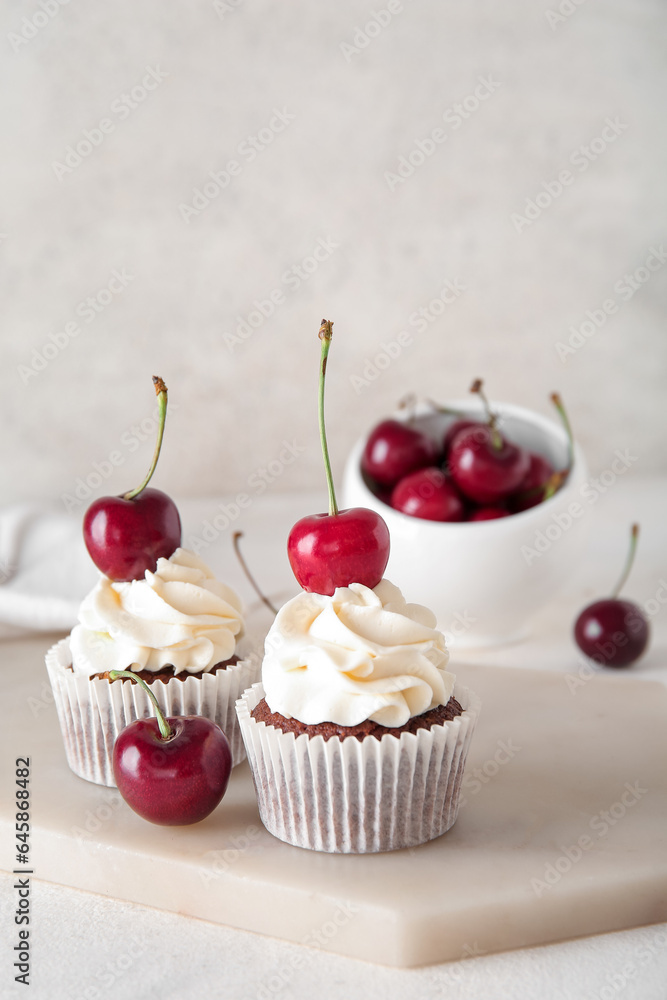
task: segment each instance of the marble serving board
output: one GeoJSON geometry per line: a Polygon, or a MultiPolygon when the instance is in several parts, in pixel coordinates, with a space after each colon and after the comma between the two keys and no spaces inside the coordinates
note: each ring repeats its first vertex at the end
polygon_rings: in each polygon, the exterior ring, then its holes
{"type": "Polygon", "coordinates": [[[410,967],[667,920],[667,691],[660,684],[605,675],[590,679],[571,691],[564,674],[465,664],[457,670],[461,681],[478,692],[484,707],[471,750],[458,822],[444,837],[417,849],[372,856],[333,856],[292,848],[272,838],[260,824],[247,762],[234,770],[226,798],[208,820],[189,828],[160,828],[146,823],[128,809],[115,790],[94,786],[73,775],[67,767],[43,662],[46,639],[5,642],[0,681],[4,719],[0,732],[3,797],[0,807],[1,862],[7,871],[13,867],[14,809],[11,795],[15,757],[31,757],[31,866],[36,878],[279,938],[386,965],[410,967]]]}

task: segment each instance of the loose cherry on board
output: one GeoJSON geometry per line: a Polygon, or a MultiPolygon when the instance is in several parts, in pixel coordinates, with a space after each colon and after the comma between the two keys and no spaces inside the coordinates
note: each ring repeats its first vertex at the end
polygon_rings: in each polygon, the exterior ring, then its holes
{"type": "Polygon", "coordinates": [[[640,526],[634,523],[631,530],[631,542],[627,561],[620,579],[611,596],[588,605],[580,614],[575,623],[574,636],[577,644],[586,656],[603,666],[618,668],[626,667],[635,662],[644,652],[648,644],[650,631],[648,622],[642,610],[633,602],[622,600],[618,596],[630,572],[634,558],[640,526]]]}
{"type": "Polygon", "coordinates": [[[528,472],[529,459],[526,451],[503,438],[496,426],[496,418],[491,412],[482,390],[481,380],[475,380],[470,392],[479,393],[486,406],[489,421],[486,425],[465,428],[454,437],[449,451],[448,466],[455,483],[464,495],[477,503],[485,505],[492,504],[508,496],[518,488],[528,472]]]}
{"type": "Polygon", "coordinates": [[[418,469],[435,464],[438,457],[438,451],[435,442],[422,432],[406,423],[393,419],[386,419],[375,427],[368,438],[361,460],[362,471],[372,480],[382,486],[392,487],[405,476],[418,469]]]}
{"type": "Polygon", "coordinates": [[[193,824],[202,820],[219,804],[226,790],[232,767],[231,751],[226,736],[220,728],[208,718],[197,716],[164,717],[153,694],[143,680],[130,671],[110,671],[110,679],[128,678],[142,684],[153,703],[157,717],[138,719],[122,730],[115,742],[113,752],[113,771],[119,792],[128,805],[143,818],[155,824],[169,826],[193,824]]]}
{"type": "Polygon", "coordinates": [[[405,514],[434,521],[460,521],[464,519],[465,507],[464,502],[451,480],[438,467],[429,467],[414,472],[406,476],[395,486],[391,496],[391,506],[405,514]]]}
{"type": "Polygon", "coordinates": [[[181,523],[176,505],[164,492],[147,487],[156,467],[161,448],[167,409],[167,388],[160,377],[152,376],[158,401],[158,435],[152,462],[146,477],[139,487],[121,496],[102,497],[93,502],[84,516],[83,529],[84,540],[91,558],[100,571],[114,581],[129,581],[143,578],[146,570],[155,571],[159,557],[170,557],[181,543],[181,523]]]}
{"type": "Polygon", "coordinates": [[[381,581],[388,561],[390,540],[387,526],[381,516],[368,508],[355,508],[339,511],[336,501],[324,423],[324,390],[327,360],[332,337],[332,322],[323,320],[320,328],[321,352],[318,405],[319,431],[329,496],[329,512],[303,517],[292,527],[288,539],[288,557],[296,579],[304,590],[331,596],[337,587],[345,587],[354,582],[373,588],[381,581]]]}

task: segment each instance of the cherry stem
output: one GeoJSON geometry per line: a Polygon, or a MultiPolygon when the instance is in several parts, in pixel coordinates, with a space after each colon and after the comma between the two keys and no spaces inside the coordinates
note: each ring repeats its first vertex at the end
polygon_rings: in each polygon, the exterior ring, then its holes
{"type": "Polygon", "coordinates": [[[397,409],[401,411],[407,411],[407,422],[410,423],[416,419],[416,415],[417,397],[415,393],[408,393],[400,399],[397,405],[397,409]]]}
{"type": "Polygon", "coordinates": [[[233,533],[233,544],[236,556],[246,577],[260,599],[272,612],[276,616],[278,611],[269,599],[262,591],[253,576],[241,552],[239,541],[243,536],[243,532],[237,531],[233,533]]]}
{"type": "Polygon", "coordinates": [[[545,488],[543,499],[547,499],[554,495],[566,481],[571,471],[574,460],[574,440],[571,425],[565,408],[559,393],[553,392],[550,398],[553,404],[556,408],[563,424],[567,436],[568,448],[568,454],[566,467],[562,470],[555,472],[550,478],[545,488]]]}
{"type": "Polygon", "coordinates": [[[633,523],[631,530],[631,538],[629,550],[624,568],[621,576],[616,586],[611,595],[612,599],[616,599],[623,587],[629,575],[634,561],[639,535],[639,524],[633,523]]]}
{"type": "Polygon", "coordinates": [[[170,728],[154,695],[144,680],[131,671],[121,671],[113,670],[109,672],[110,681],[114,681],[119,678],[126,678],[134,681],[142,686],[152,702],[155,710],[161,737],[164,740],[169,740],[175,735],[174,731],[170,728]]]}
{"type": "Polygon", "coordinates": [[[483,381],[478,378],[471,384],[470,392],[479,395],[484,405],[488,424],[491,434],[491,442],[494,449],[499,451],[502,447],[502,438],[496,427],[497,417],[492,411],[487,397],[483,390],[483,381]]]}
{"type": "MultiPolygon", "coordinates": [[[[416,411],[418,400],[416,393],[408,393],[400,399],[397,405],[398,410],[408,410],[408,422],[412,422],[416,420],[416,411]]],[[[426,398],[424,402],[431,407],[433,411],[444,415],[453,416],[459,418],[463,416],[462,412],[449,407],[440,405],[431,399],[426,398]]]]}
{"type": "Polygon", "coordinates": [[[571,425],[568,416],[561,398],[559,394],[555,392],[551,394],[551,400],[557,410],[562,421],[567,435],[568,446],[567,472],[571,470],[574,459],[574,440],[571,425]]]}
{"type": "Polygon", "coordinates": [[[449,407],[441,405],[429,398],[426,398],[425,402],[431,406],[438,413],[449,416],[453,416],[457,418],[465,417],[462,411],[449,407]]]}
{"type": "Polygon", "coordinates": [[[324,394],[327,359],[331,343],[333,322],[322,319],[319,336],[322,343],[319,382],[318,407],[319,432],[327,482],[329,501],[329,516],[336,516],[338,512],[326,436],[324,416],[324,394]]]}
{"type": "Polygon", "coordinates": [[[145,478],[139,487],[124,494],[121,499],[130,500],[136,497],[146,488],[152,477],[158,462],[161,449],[166,418],[168,390],[165,384],[161,378],[156,375],[152,378],[156,393],[158,402],[158,434],[153,458],[147,474],[145,478]]]}

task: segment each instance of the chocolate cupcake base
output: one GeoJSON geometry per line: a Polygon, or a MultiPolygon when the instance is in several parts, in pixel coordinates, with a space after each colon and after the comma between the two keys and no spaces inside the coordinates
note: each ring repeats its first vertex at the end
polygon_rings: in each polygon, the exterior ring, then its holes
{"type": "Polygon", "coordinates": [[[316,734],[288,732],[253,715],[265,696],[260,682],[244,693],[237,703],[238,718],[257,793],[260,816],[267,830],[279,839],[296,846],[333,853],[373,853],[417,846],[444,834],[456,821],[464,764],[479,712],[479,698],[457,683],[453,697],[463,711],[453,718],[409,731],[340,739],[340,734],[316,734]]]}
{"type": "MultiPolygon", "coordinates": [[[[54,696],[68,764],[75,774],[97,784],[115,787],[112,757],[115,740],[121,731],[138,718],[154,716],[152,704],[143,687],[129,679],[111,681],[102,675],[91,677],[73,671],[69,641],[67,637],[51,648],[46,655],[46,665],[54,696]]],[[[152,675],[150,687],[166,716],[202,715],[220,725],[230,743],[233,766],[246,758],[234,704],[246,687],[255,681],[261,669],[258,656],[233,662],[227,660],[219,669],[197,676],[167,675],[152,675]]]]}
{"type": "MultiPolygon", "coordinates": [[[[188,677],[202,678],[206,672],[214,674],[219,670],[223,670],[239,662],[240,658],[235,655],[227,660],[217,663],[207,671],[200,671],[196,672],[186,671],[176,672],[173,666],[169,665],[155,671],[146,669],[132,672],[149,685],[157,680],[166,684],[172,679],[176,678],[184,682],[188,677]]],[[[109,671],[92,674],[93,678],[109,680],[109,671]]],[[[130,670],[130,665],[123,669],[130,670]]]]}
{"type": "Polygon", "coordinates": [[[264,697],[251,712],[253,720],[279,729],[285,733],[291,732],[298,736],[304,733],[311,737],[319,735],[326,741],[334,737],[341,739],[352,737],[360,741],[369,736],[381,740],[384,735],[390,735],[398,739],[403,732],[415,733],[420,729],[430,729],[433,725],[442,724],[462,714],[463,709],[455,698],[451,697],[446,705],[439,705],[420,715],[412,717],[402,727],[387,727],[369,719],[355,726],[344,726],[329,722],[307,725],[292,717],[288,718],[278,713],[272,713],[264,697]]]}

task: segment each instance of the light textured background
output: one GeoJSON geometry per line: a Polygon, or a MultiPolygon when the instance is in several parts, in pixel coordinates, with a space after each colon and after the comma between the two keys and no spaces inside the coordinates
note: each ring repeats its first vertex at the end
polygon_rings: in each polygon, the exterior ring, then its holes
{"type": "Polygon", "coordinates": [[[642,475],[663,468],[665,345],[666,264],[564,365],[554,346],[614,292],[612,285],[665,239],[665,7],[657,0],[586,0],[559,24],[549,26],[546,0],[507,0],[503,5],[406,0],[387,26],[348,62],[341,48],[382,4],[260,0],[186,0],[92,3],[70,0],[25,44],[10,40],[39,4],[7,0],[0,18],[3,157],[0,166],[0,246],[3,320],[0,413],[3,428],[0,502],[69,493],[101,463],[103,484],[93,492],[121,492],[141,477],[150,457],[153,372],[167,380],[173,403],[157,486],[185,495],[233,494],[294,439],[304,452],[274,478],[273,490],[322,487],[315,410],[318,320],[324,315],[336,321],[328,397],[330,439],[337,470],[355,438],[410,389],[442,399],[463,394],[473,376],[486,376],[491,395],[546,411],[548,391],[561,389],[594,473],[608,467],[615,449],[630,446],[642,475]],[[454,302],[370,385],[357,392],[350,379],[407,325],[409,315],[434,297],[446,277],[468,286],[454,302]],[[135,277],[120,295],[37,373],[22,370],[76,314],[77,304],[106,285],[112,270],[124,268],[135,277]],[[232,157],[243,163],[242,173],[188,225],[178,207],[232,157]],[[384,177],[419,140],[441,125],[448,139],[406,182],[391,191],[384,177]],[[576,181],[520,235],[509,218],[568,166],[576,181]],[[251,338],[231,352],[224,339],[259,300],[281,286],[287,299],[251,338]],[[116,128],[76,169],[58,181],[52,165],[106,116],[116,128]],[[125,121],[109,111],[114,100],[140,82],[150,65],[169,75],[125,121]],[[296,117],[252,163],[236,153],[240,142],[269,124],[275,107],[296,117]],[[608,116],[628,126],[584,173],[568,162],[573,152],[599,135],[608,116]],[[321,236],[340,245],[296,291],[280,283],[282,274],[309,254],[321,236]],[[472,93],[481,75],[501,85],[457,130],[442,115],[472,93]],[[122,463],[109,477],[104,462],[114,450],[122,463]],[[147,420],[142,446],[131,427],[147,420]]]}

